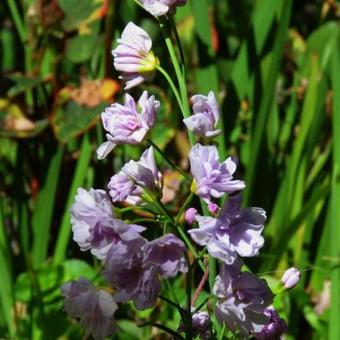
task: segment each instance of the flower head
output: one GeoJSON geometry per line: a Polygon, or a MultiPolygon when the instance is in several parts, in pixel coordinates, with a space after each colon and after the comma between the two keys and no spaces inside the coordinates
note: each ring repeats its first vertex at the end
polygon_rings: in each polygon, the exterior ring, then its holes
{"type": "Polygon", "coordinates": [[[215,146],[203,146],[197,143],[191,150],[189,156],[191,167],[191,171],[194,178],[194,190],[205,202],[210,203],[212,197],[218,198],[222,197],[225,193],[231,193],[245,188],[245,182],[238,180],[233,180],[233,175],[236,170],[236,165],[230,157],[222,163],[219,162],[219,157],[217,149],[215,146]]]}
{"type": "Polygon", "coordinates": [[[162,187],[162,178],[161,174],[157,168],[156,163],[154,158],[153,147],[149,147],[142,155],[139,161],[134,161],[132,160],[125,164],[120,172],[112,177],[108,186],[110,195],[113,202],[121,201],[125,201],[131,204],[139,204],[142,200],[142,196],[145,191],[151,192],[157,196],[160,194],[162,187]]]}
{"type": "Polygon", "coordinates": [[[122,240],[130,240],[140,237],[139,233],[145,230],[145,228],[137,225],[129,225],[120,220],[113,217],[112,210],[112,205],[109,198],[103,190],[97,190],[91,189],[87,192],[85,189],[79,188],[73,205],[71,209],[71,221],[74,241],[78,243],[82,251],[90,250],[93,255],[100,259],[104,259],[112,245],[122,240]]]}
{"type": "Polygon", "coordinates": [[[136,239],[129,242],[123,242],[116,248],[112,247],[107,257],[105,267],[104,276],[112,286],[118,290],[115,296],[116,301],[121,303],[132,299],[137,309],[144,309],[152,307],[156,303],[160,288],[160,279],[165,278],[174,277],[179,272],[186,272],[187,268],[184,257],[185,247],[183,243],[172,234],[167,234],[162,237],[150,242],[143,238],[136,239]]]}
{"type": "Polygon", "coordinates": [[[199,224],[199,228],[193,229],[188,231],[193,240],[200,245],[206,246],[210,255],[230,265],[237,259],[238,255],[244,257],[252,257],[257,255],[264,243],[264,239],[261,234],[264,226],[263,225],[266,219],[266,215],[264,210],[260,208],[247,208],[241,209],[241,200],[240,196],[233,196],[225,203],[217,218],[196,215],[196,219],[199,224]]]}
{"type": "Polygon", "coordinates": [[[103,126],[108,133],[106,135],[107,141],[100,146],[97,151],[97,155],[98,159],[102,159],[106,157],[109,152],[118,144],[137,144],[141,143],[148,132],[155,122],[156,116],[160,103],[152,96],[148,97],[147,91],[144,91],[137,104],[129,94],[126,94],[124,106],[116,103],[107,108],[101,115],[103,126]]]}
{"type": "Polygon", "coordinates": [[[188,118],[184,119],[183,121],[190,131],[194,132],[196,135],[201,136],[208,138],[214,137],[221,133],[221,130],[216,129],[219,118],[219,108],[214,94],[211,90],[208,95],[209,96],[197,95],[193,96],[191,99],[193,103],[193,108],[194,114],[188,118]]]}
{"type": "Polygon", "coordinates": [[[133,23],[129,21],[123,32],[120,39],[118,39],[118,45],[112,52],[114,59],[114,66],[116,70],[122,72],[120,78],[126,81],[125,89],[129,89],[140,84],[141,83],[152,76],[159,62],[151,50],[152,46],[152,42],[150,37],[144,30],[133,23]]]}
{"type": "Polygon", "coordinates": [[[217,276],[213,291],[215,296],[217,297],[216,316],[220,323],[226,323],[229,329],[235,332],[240,331],[243,336],[249,336],[262,331],[264,327],[270,323],[270,317],[265,313],[266,309],[273,302],[273,296],[269,288],[264,280],[259,279],[253,274],[249,272],[240,272],[239,266],[229,266],[223,265],[218,276],[217,276]]]}
{"type": "Polygon", "coordinates": [[[150,13],[155,16],[160,16],[166,14],[170,11],[174,11],[176,7],[177,6],[181,6],[185,4],[187,0],[142,0],[142,4],[145,9],[146,10],[150,13]]]}
{"type": "Polygon", "coordinates": [[[64,284],[61,288],[61,293],[65,298],[65,310],[72,318],[80,318],[80,323],[85,329],[87,335],[92,335],[97,340],[101,340],[113,334],[115,330],[115,326],[113,316],[117,309],[117,305],[112,296],[107,291],[97,289],[88,280],[81,278],[77,281],[71,281],[64,284]]]}
{"type": "Polygon", "coordinates": [[[293,267],[292,267],[287,270],[286,270],[281,279],[281,282],[285,289],[291,289],[295,287],[298,283],[300,279],[301,274],[299,270],[293,267]]]}

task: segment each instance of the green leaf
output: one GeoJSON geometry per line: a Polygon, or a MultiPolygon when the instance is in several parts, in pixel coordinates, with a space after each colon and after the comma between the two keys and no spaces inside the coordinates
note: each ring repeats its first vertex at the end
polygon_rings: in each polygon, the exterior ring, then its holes
{"type": "Polygon", "coordinates": [[[57,139],[63,143],[67,143],[69,141],[73,138],[80,135],[85,132],[94,125],[100,118],[100,114],[104,109],[106,105],[105,103],[99,105],[93,108],[84,107],[79,105],[74,101],[70,101],[65,104],[57,108],[53,116],[52,121],[52,125],[57,139]]]}
{"type": "Polygon", "coordinates": [[[81,63],[86,61],[90,59],[93,54],[98,42],[98,36],[91,34],[82,35],[76,36],[72,38],[67,41],[66,49],[65,53],[67,58],[74,63],[81,63]]]}

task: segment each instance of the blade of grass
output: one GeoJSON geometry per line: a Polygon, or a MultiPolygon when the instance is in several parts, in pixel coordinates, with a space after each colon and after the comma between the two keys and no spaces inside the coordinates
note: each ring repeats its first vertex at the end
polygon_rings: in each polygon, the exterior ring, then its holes
{"type": "Polygon", "coordinates": [[[40,265],[46,258],[47,254],[50,231],[54,208],[58,181],[63,157],[63,146],[59,145],[55,154],[51,159],[43,186],[38,195],[37,202],[32,219],[33,239],[32,260],[34,268],[40,265]]]}
{"type": "Polygon", "coordinates": [[[16,335],[15,315],[14,311],[14,300],[13,289],[12,264],[6,234],[5,225],[4,223],[3,208],[0,200],[0,263],[1,273],[0,296],[0,302],[4,317],[8,328],[9,334],[11,339],[15,339],[16,335]]]}
{"type": "MultiPolygon", "coordinates": [[[[340,99],[339,95],[334,95],[333,110],[333,160],[333,170],[332,191],[330,205],[331,215],[330,219],[331,223],[331,237],[330,244],[332,257],[337,260],[338,264],[333,267],[331,273],[331,301],[329,325],[329,339],[333,340],[338,339],[340,332],[340,267],[339,263],[340,255],[340,212],[339,208],[340,200],[340,184],[337,180],[340,168],[340,99]]],[[[331,78],[334,94],[339,94],[340,88],[340,80],[339,76],[340,68],[340,55],[339,50],[340,46],[338,42],[334,46],[331,63],[332,71],[332,78],[331,78]]]]}
{"type": "Polygon", "coordinates": [[[292,1],[288,0],[283,7],[282,10],[279,27],[276,35],[268,78],[266,82],[267,86],[260,104],[259,112],[257,116],[254,130],[252,134],[250,160],[246,173],[246,178],[247,188],[245,192],[245,204],[247,205],[250,200],[250,195],[253,194],[253,189],[257,173],[257,164],[260,153],[261,145],[263,145],[265,128],[273,98],[282,58],[284,45],[290,20],[292,1]]]}
{"type": "Polygon", "coordinates": [[[82,142],[80,155],[74,175],[68,196],[58,236],[53,258],[53,263],[56,264],[61,262],[65,259],[66,255],[66,251],[70,237],[71,232],[70,221],[70,211],[71,205],[73,201],[77,190],[84,182],[91,157],[91,152],[92,150],[89,135],[85,134],[82,142]]]}

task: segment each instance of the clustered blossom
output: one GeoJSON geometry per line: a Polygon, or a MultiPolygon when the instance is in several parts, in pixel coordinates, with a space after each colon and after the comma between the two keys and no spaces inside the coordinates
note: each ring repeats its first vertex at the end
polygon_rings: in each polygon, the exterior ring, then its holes
{"type": "Polygon", "coordinates": [[[155,122],[160,103],[152,96],[149,97],[147,91],[144,91],[137,104],[129,94],[126,94],[124,105],[116,103],[107,108],[101,115],[103,126],[108,133],[106,135],[107,141],[100,146],[97,151],[97,155],[98,159],[102,159],[106,157],[111,150],[118,144],[138,144],[142,142],[148,132],[153,126],[155,122]]]}
{"type": "Polygon", "coordinates": [[[118,39],[118,45],[112,52],[114,59],[114,66],[117,71],[122,72],[120,78],[126,82],[125,89],[129,89],[140,84],[153,76],[155,70],[159,63],[158,59],[156,58],[151,49],[152,47],[152,41],[149,35],[144,30],[133,23],[129,21],[123,32],[120,39],[118,39]]]}
{"type": "Polygon", "coordinates": [[[219,118],[219,108],[214,94],[211,90],[208,95],[209,96],[197,95],[193,96],[191,99],[193,106],[194,115],[190,116],[190,117],[183,120],[188,129],[196,134],[196,135],[201,136],[208,138],[214,137],[220,134],[221,130],[217,129],[216,130],[219,118]]]}
{"type": "Polygon", "coordinates": [[[119,173],[113,176],[112,177],[108,185],[110,195],[113,202],[126,202],[133,205],[138,204],[142,201],[142,196],[151,193],[158,197],[162,189],[162,176],[157,167],[154,157],[153,147],[149,147],[142,155],[139,161],[132,160],[125,164],[119,173]]]}
{"type": "Polygon", "coordinates": [[[91,189],[87,192],[85,189],[79,188],[73,205],[71,209],[71,221],[74,241],[77,242],[82,251],[90,250],[92,254],[101,260],[105,258],[112,245],[122,240],[127,241],[135,239],[139,237],[141,232],[145,230],[143,226],[125,224],[122,220],[117,219],[113,217],[112,209],[112,205],[105,191],[91,189]]]}
{"type": "Polygon", "coordinates": [[[115,299],[119,302],[133,301],[137,309],[144,309],[152,307],[156,302],[161,287],[160,278],[168,278],[176,276],[178,272],[187,272],[187,265],[184,256],[186,249],[184,243],[172,234],[167,234],[157,239],[149,242],[145,239],[141,238],[128,242],[123,243],[120,247],[112,247],[106,261],[105,266],[104,276],[110,284],[118,289],[115,299]]]}
{"type": "Polygon", "coordinates": [[[239,256],[246,257],[252,257],[257,255],[264,242],[262,235],[263,225],[266,219],[266,215],[264,210],[260,208],[247,208],[241,209],[241,196],[232,196],[223,206],[217,218],[197,215],[196,219],[200,227],[188,231],[194,241],[202,246],[207,246],[209,254],[225,263],[231,265],[239,256]]]}
{"type": "MultiPolygon", "coordinates": [[[[118,307],[117,303],[132,301],[137,309],[144,310],[155,305],[161,289],[161,280],[171,278],[192,269],[185,244],[171,232],[150,241],[141,235],[147,228],[119,218],[113,213],[112,203],[123,202],[133,205],[145,203],[156,203],[154,207],[160,219],[165,216],[177,228],[181,228],[177,218],[172,218],[160,201],[162,193],[162,175],[156,165],[153,147],[148,147],[138,161],[130,160],[108,182],[108,195],[104,190],[79,188],[71,212],[73,238],[82,251],[89,251],[104,263],[103,276],[112,289],[113,295],[106,290],[97,288],[84,278],[66,283],[60,288],[65,300],[65,310],[71,317],[78,318],[88,334],[99,340],[113,334],[115,330],[114,315],[118,307]]],[[[215,312],[217,320],[234,333],[242,337],[254,337],[259,340],[279,338],[288,328],[272,305],[273,295],[266,282],[247,271],[242,270],[243,262],[242,257],[255,257],[265,243],[262,233],[266,219],[266,212],[260,208],[241,206],[242,195],[235,193],[245,188],[244,181],[234,179],[236,165],[230,156],[221,164],[216,146],[208,144],[222,131],[217,129],[220,112],[214,93],[210,91],[207,96],[195,95],[191,98],[193,105],[193,115],[183,120],[187,128],[195,134],[200,142],[193,146],[189,154],[190,166],[193,179],[191,190],[207,204],[207,216],[201,216],[193,206],[185,211],[185,222],[193,227],[187,232],[198,245],[206,247],[209,255],[218,259],[220,270],[211,293],[217,297],[215,312]],[[223,204],[219,204],[219,198],[226,198],[223,204]]],[[[97,150],[98,159],[103,159],[119,144],[141,144],[155,122],[160,103],[145,90],[137,102],[127,93],[124,105],[114,104],[107,108],[101,116],[107,139],[97,150]]],[[[121,78],[126,81],[125,90],[135,86],[152,76],[159,63],[152,51],[152,41],[144,30],[130,22],[124,30],[113,53],[115,69],[122,73],[121,78]]],[[[185,312],[191,313],[192,323],[188,326],[182,313],[183,321],[177,331],[208,340],[214,336],[209,312],[193,308],[190,312],[190,306],[185,312]]],[[[176,7],[185,4],[187,0],[140,0],[145,9],[156,17],[175,11],[176,7]]],[[[292,288],[299,282],[300,272],[295,268],[289,268],[281,278],[281,291],[292,288]]],[[[208,274],[207,270],[196,292],[201,291],[208,274]]],[[[148,204],[140,208],[149,209],[148,204]]]]}
{"type": "Polygon", "coordinates": [[[196,144],[191,150],[189,156],[191,169],[194,179],[194,183],[193,188],[196,194],[200,196],[205,202],[210,203],[213,198],[221,198],[226,193],[232,193],[241,190],[245,188],[245,183],[242,181],[233,179],[233,175],[236,170],[236,165],[230,157],[222,163],[219,162],[219,157],[217,149],[215,146],[203,146],[200,144],[196,144]]]}
{"type": "Polygon", "coordinates": [[[170,11],[174,11],[176,7],[177,6],[181,6],[185,4],[187,0],[141,0],[143,7],[150,13],[155,16],[161,16],[166,14],[170,11]]]}
{"type": "Polygon", "coordinates": [[[92,335],[95,340],[102,340],[114,333],[115,327],[113,316],[118,307],[110,293],[102,289],[96,289],[89,281],[84,278],[81,278],[77,281],[71,281],[64,284],[61,288],[61,293],[65,299],[65,304],[64,309],[72,318],[80,318],[80,322],[86,331],[86,335],[92,335]]]}

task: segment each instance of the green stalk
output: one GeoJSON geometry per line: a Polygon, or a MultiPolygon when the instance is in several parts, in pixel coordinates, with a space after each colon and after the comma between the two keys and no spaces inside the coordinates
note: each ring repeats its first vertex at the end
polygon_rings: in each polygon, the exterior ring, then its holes
{"type": "Polygon", "coordinates": [[[156,150],[162,157],[170,166],[171,167],[177,171],[186,179],[191,182],[192,180],[191,176],[190,176],[184,171],[174,164],[165,154],[152,140],[148,139],[149,144],[153,146],[156,150]]]}
{"type": "Polygon", "coordinates": [[[194,193],[191,192],[189,196],[187,198],[183,205],[181,207],[175,219],[176,224],[178,224],[180,220],[181,216],[182,215],[184,211],[191,202],[194,196],[194,193]]]}
{"type": "MultiPolygon", "coordinates": [[[[166,24],[163,20],[163,22],[158,22],[163,35],[170,57],[173,64],[176,75],[180,90],[182,106],[182,114],[185,119],[191,116],[188,96],[184,75],[181,70],[181,69],[175,50],[173,43],[170,37],[169,31],[166,26],[166,24]]],[[[188,134],[191,145],[195,145],[195,138],[192,132],[188,130],[188,134]]]]}
{"type": "Polygon", "coordinates": [[[27,35],[22,19],[21,19],[19,11],[17,7],[16,2],[15,0],[7,0],[7,4],[8,6],[12,17],[19,36],[21,42],[23,45],[26,41],[27,35]]]}
{"type": "Polygon", "coordinates": [[[53,259],[53,263],[56,264],[61,262],[65,259],[66,255],[66,251],[70,236],[71,231],[70,222],[70,208],[77,190],[83,183],[86,175],[86,171],[89,165],[91,157],[91,144],[87,133],[83,138],[80,157],[78,161],[77,165],[71,186],[68,196],[66,205],[64,213],[61,224],[60,230],[57,241],[53,259]]]}

